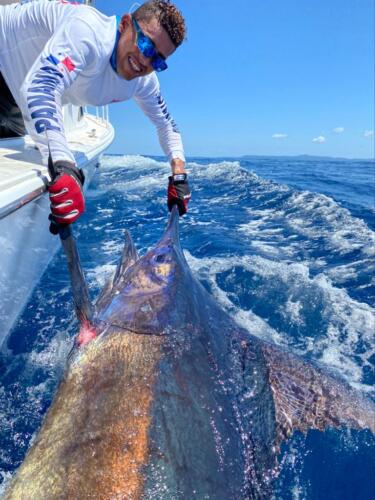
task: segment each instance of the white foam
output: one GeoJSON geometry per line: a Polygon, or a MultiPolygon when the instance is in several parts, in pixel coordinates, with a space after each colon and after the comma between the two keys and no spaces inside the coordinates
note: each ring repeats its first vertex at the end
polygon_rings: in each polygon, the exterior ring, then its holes
{"type": "MultiPolygon", "coordinates": [[[[198,259],[185,250],[184,253],[190,267],[193,271],[200,279],[208,281],[212,294],[218,302],[235,320],[238,324],[248,330],[250,333],[268,341],[272,341],[278,344],[285,343],[281,334],[274,329],[263,319],[255,314],[250,310],[244,310],[235,306],[228,296],[218,285],[216,279],[217,274],[230,270],[234,267],[233,261],[233,257],[213,258],[208,258],[198,259]]],[[[248,262],[249,258],[235,258],[236,265],[242,266],[244,262],[248,262]]]]}
{"type": "MultiPolygon", "coordinates": [[[[45,348],[41,351],[33,350],[29,355],[27,361],[28,365],[33,366],[33,369],[40,368],[48,369],[51,371],[64,368],[68,355],[72,347],[72,341],[67,331],[74,329],[74,321],[69,321],[67,325],[66,329],[58,331],[56,335],[47,343],[45,348]]],[[[51,326],[46,324],[40,331],[41,334],[44,330],[47,332],[51,330],[51,326]]],[[[31,390],[37,390],[36,385],[31,390]]]]}
{"type": "Polygon", "coordinates": [[[108,280],[108,279],[112,278],[115,272],[117,265],[113,264],[106,264],[98,266],[91,270],[87,273],[90,282],[95,283],[95,286],[102,289],[108,280]]]}
{"type": "Polygon", "coordinates": [[[165,168],[170,170],[169,163],[155,160],[151,158],[139,155],[125,155],[119,156],[105,155],[102,159],[100,165],[100,170],[107,170],[123,168],[128,168],[140,170],[147,169],[151,167],[165,168]]]}
{"type": "Polygon", "coordinates": [[[287,302],[286,302],[284,311],[282,311],[284,317],[290,319],[293,324],[301,326],[304,325],[304,321],[302,317],[301,316],[301,311],[303,307],[302,301],[298,300],[294,300],[290,298],[288,298],[287,302]]]}
{"type": "Polygon", "coordinates": [[[5,493],[9,485],[12,478],[12,474],[9,472],[4,471],[0,471],[0,476],[1,474],[2,481],[0,485],[0,498],[3,498],[3,495],[5,495],[5,493]]]}
{"type": "Polygon", "coordinates": [[[99,208],[98,213],[99,213],[101,218],[107,218],[110,220],[112,220],[113,215],[114,211],[114,209],[110,208],[99,208]]]}
{"type": "Polygon", "coordinates": [[[330,267],[325,269],[328,276],[338,284],[342,285],[357,278],[360,272],[366,272],[370,274],[374,266],[370,259],[374,255],[375,249],[375,233],[368,227],[364,221],[352,216],[349,211],[341,207],[333,200],[325,195],[291,191],[291,195],[280,204],[274,203],[277,208],[260,210],[256,208],[246,208],[250,220],[246,223],[238,225],[237,230],[245,235],[253,251],[268,258],[293,261],[302,255],[306,258],[311,255],[310,266],[317,271],[325,266],[327,258],[331,260],[330,267]],[[353,252],[357,252],[357,260],[353,262],[334,266],[333,260],[338,261],[353,252]]]}
{"type": "Polygon", "coordinates": [[[158,173],[151,176],[140,176],[135,179],[131,180],[126,180],[124,183],[120,182],[116,183],[116,187],[122,189],[120,188],[125,188],[127,193],[133,191],[140,191],[143,195],[145,191],[152,191],[156,190],[162,186],[162,181],[165,180],[165,175],[158,173]]]}
{"type": "Polygon", "coordinates": [[[102,252],[109,256],[120,256],[124,245],[124,241],[122,240],[116,240],[110,239],[112,240],[107,240],[102,243],[101,244],[100,248],[101,252],[102,252]]]}
{"type": "Polygon", "coordinates": [[[333,200],[327,196],[320,194],[312,194],[305,191],[298,193],[293,193],[283,209],[282,213],[288,225],[299,234],[307,237],[311,240],[315,240],[324,237],[328,244],[328,248],[341,254],[345,254],[354,250],[361,250],[367,255],[373,254],[373,247],[375,234],[368,227],[363,220],[353,217],[347,209],[341,207],[333,200]]]}

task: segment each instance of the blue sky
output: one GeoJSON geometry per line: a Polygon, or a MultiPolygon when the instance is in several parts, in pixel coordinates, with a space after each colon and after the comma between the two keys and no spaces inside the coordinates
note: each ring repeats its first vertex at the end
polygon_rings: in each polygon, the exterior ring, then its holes
{"type": "MultiPolygon", "coordinates": [[[[169,69],[160,76],[161,88],[170,110],[181,130],[187,156],[239,156],[247,154],[272,155],[289,155],[306,154],[366,158],[374,157],[374,0],[214,0],[177,0],[176,4],[184,14],[188,29],[188,39],[169,60],[169,69]]],[[[154,128],[133,101],[111,105],[110,116],[116,130],[116,140],[109,151],[113,153],[158,155],[162,154],[154,128]]],[[[108,15],[125,13],[131,8],[133,2],[96,0],[96,7],[108,15]]]]}

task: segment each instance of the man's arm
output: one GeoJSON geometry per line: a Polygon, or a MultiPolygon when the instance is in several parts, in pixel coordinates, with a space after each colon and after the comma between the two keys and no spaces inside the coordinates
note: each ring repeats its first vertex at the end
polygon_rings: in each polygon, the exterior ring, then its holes
{"type": "Polygon", "coordinates": [[[170,211],[175,204],[178,206],[180,215],[186,214],[191,196],[185,168],[185,158],[181,136],[176,124],[168,111],[166,103],[161,95],[158,80],[155,75],[150,75],[150,78],[145,86],[135,94],[135,99],[140,107],[156,126],[160,143],[171,164],[172,174],[169,178],[168,187],[168,198],[167,203],[170,211]]]}
{"type": "Polygon", "coordinates": [[[47,164],[49,146],[54,161],[67,161],[75,163],[75,159],[68,146],[63,125],[62,104],[62,96],[65,90],[70,87],[82,70],[95,61],[95,47],[97,42],[95,34],[91,27],[82,19],[73,16],[58,29],[47,43],[41,54],[36,60],[29,71],[21,88],[21,107],[27,130],[37,145],[42,155],[43,163],[47,164]]]}
{"type": "Polygon", "coordinates": [[[178,174],[187,173],[185,167],[185,162],[182,160],[178,158],[174,159],[173,158],[171,162],[172,174],[178,174]]]}
{"type": "MultiPolygon", "coordinates": [[[[95,61],[98,45],[94,30],[80,17],[73,16],[57,30],[48,42],[28,73],[21,90],[22,101],[21,105],[27,130],[37,145],[41,153],[43,163],[47,165],[49,152],[57,174],[48,187],[53,222],[68,224],[73,222],[84,212],[85,204],[82,186],[84,181],[83,172],[76,167],[75,157],[70,150],[66,138],[63,124],[62,103],[62,96],[65,90],[70,87],[82,70],[86,68],[95,61]]],[[[50,230],[55,234],[52,224],[50,230]]]]}
{"type": "Polygon", "coordinates": [[[137,103],[143,111],[149,118],[156,127],[160,144],[170,163],[172,168],[172,173],[175,173],[173,168],[182,169],[185,164],[184,150],[181,135],[175,122],[169,112],[165,101],[160,92],[160,88],[158,80],[155,74],[151,74],[147,79],[145,84],[142,83],[142,87],[138,89],[134,97],[137,103]]]}

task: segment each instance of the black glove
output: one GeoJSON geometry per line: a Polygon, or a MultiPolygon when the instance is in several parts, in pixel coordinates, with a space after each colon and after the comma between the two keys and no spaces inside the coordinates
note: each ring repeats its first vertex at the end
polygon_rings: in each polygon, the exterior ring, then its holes
{"type": "Polygon", "coordinates": [[[191,194],[187,178],[187,173],[181,174],[175,174],[169,177],[168,192],[168,201],[167,199],[168,208],[171,212],[173,206],[177,204],[180,216],[184,215],[188,210],[188,204],[191,198],[191,194]]]}

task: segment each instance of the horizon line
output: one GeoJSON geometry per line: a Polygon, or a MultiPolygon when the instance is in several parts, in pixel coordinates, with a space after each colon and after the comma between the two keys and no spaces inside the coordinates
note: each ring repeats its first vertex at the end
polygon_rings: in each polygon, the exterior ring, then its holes
{"type": "MultiPolygon", "coordinates": [[[[343,157],[339,156],[319,155],[302,154],[290,155],[282,155],[260,154],[241,154],[243,155],[223,156],[199,155],[189,155],[185,158],[202,158],[206,159],[225,158],[235,159],[254,158],[266,157],[271,158],[283,158],[296,159],[300,158],[309,159],[329,159],[334,160],[357,161],[366,161],[375,162],[375,158],[343,157]]],[[[165,155],[156,154],[128,153],[108,153],[104,152],[103,155],[112,156],[140,156],[145,157],[166,158],[165,155]]]]}

